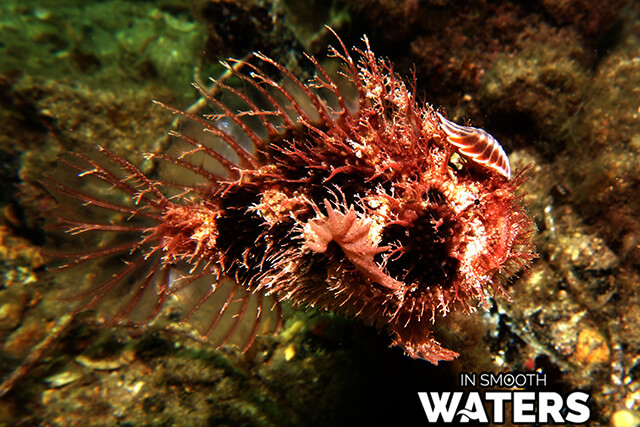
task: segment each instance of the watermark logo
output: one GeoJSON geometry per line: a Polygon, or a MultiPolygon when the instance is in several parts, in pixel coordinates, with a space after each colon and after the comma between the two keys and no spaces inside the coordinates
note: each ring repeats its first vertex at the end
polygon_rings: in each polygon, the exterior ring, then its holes
{"type": "MultiPolygon", "coordinates": [[[[583,424],[589,421],[591,412],[587,403],[590,397],[586,392],[574,391],[565,395],[551,391],[505,390],[492,390],[482,391],[473,390],[433,392],[419,392],[418,395],[428,421],[432,423],[442,422],[447,423],[485,423],[500,424],[505,422],[505,414],[510,413],[512,424],[562,423],[567,424],[583,424]],[[507,411],[509,404],[511,410],[507,411]]],[[[460,375],[460,387],[496,388],[531,387],[540,388],[546,386],[546,375],[542,373],[506,373],[464,373],[460,375]]]]}

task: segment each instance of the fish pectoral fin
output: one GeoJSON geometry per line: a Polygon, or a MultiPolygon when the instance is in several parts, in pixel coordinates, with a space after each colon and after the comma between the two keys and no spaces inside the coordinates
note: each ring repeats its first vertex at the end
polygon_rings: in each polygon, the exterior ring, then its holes
{"type": "Polygon", "coordinates": [[[188,284],[180,287],[172,294],[178,299],[179,305],[184,311],[184,322],[195,328],[203,340],[218,348],[224,346],[235,346],[243,352],[249,349],[258,335],[276,334],[281,324],[281,309],[279,303],[272,296],[265,296],[260,292],[252,292],[239,285],[235,280],[227,277],[221,277],[218,281],[213,274],[206,274],[191,281],[186,277],[180,280],[187,280],[188,284]]]}

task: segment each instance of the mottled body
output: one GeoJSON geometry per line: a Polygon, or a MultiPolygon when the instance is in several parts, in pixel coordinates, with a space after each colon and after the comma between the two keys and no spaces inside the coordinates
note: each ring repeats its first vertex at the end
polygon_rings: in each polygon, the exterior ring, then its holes
{"type": "Polygon", "coordinates": [[[61,227],[87,235],[82,243],[97,247],[87,252],[57,252],[52,255],[71,260],[63,268],[84,266],[87,290],[75,296],[82,308],[109,307],[104,311],[112,322],[126,319],[144,324],[156,315],[169,296],[175,296],[204,337],[219,345],[233,343],[246,350],[258,334],[276,331],[279,326],[279,303],[283,301],[344,313],[390,331],[396,343],[412,357],[436,362],[455,358],[456,352],[442,348],[430,333],[435,318],[457,308],[469,312],[486,299],[488,287],[503,293],[503,280],[532,259],[531,224],[516,194],[521,175],[510,181],[509,159],[496,141],[489,156],[470,154],[463,141],[496,140],[483,130],[451,124],[430,106],[416,101],[413,88],[393,73],[390,63],[375,57],[367,44],[357,65],[344,47],[330,52],[343,66],[343,77],[333,77],[312,57],[318,75],[305,85],[278,63],[258,53],[255,57],[262,65],[247,62],[228,69],[247,85],[243,91],[218,83],[219,96],[199,88],[216,112],[204,118],[164,106],[196,124],[175,134],[177,141],[172,153],[149,155],[165,163],[157,179],[148,178],[132,165],[101,148],[93,158],[79,155],[65,162],[72,175],[45,183],[62,202],[52,214],[61,227]],[[268,76],[270,68],[281,75],[280,80],[268,76]],[[106,273],[94,273],[105,265],[114,267],[106,273]],[[234,109],[226,99],[242,106],[234,109]],[[451,161],[456,151],[461,159],[451,161]]]}

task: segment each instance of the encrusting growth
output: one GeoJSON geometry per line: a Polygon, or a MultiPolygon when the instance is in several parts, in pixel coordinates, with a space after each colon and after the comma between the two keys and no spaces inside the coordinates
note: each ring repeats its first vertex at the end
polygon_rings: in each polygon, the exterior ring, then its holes
{"type": "Polygon", "coordinates": [[[97,309],[111,322],[128,321],[143,325],[153,319],[170,297],[176,297],[187,319],[214,345],[234,344],[246,351],[259,334],[277,332],[281,321],[280,301],[345,313],[387,330],[409,356],[435,362],[456,358],[456,353],[440,346],[430,332],[436,317],[457,309],[469,312],[486,300],[489,287],[504,295],[503,283],[516,271],[526,266],[534,255],[531,234],[533,226],[516,194],[524,176],[512,177],[507,156],[494,138],[480,129],[456,125],[428,105],[415,100],[415,89],[394,74],[391,63],[375,57],[366,39],[357,64],[338,37],[339,49],[330,48],[330,56],[343,65],[337,76],[325,70],[316,59],[309,56],[317,75],[305,84],[272,59],[256,52],[253,59],[226,66],[245,86],[242,91],[217,81],[216,95],[196,85],[214,112],[203,117],[157,103],[191,122],[174,135],[176,141],[170,152],[147,155],[159,161],[155,174],[147,176],[136,167],[102,147],[90,156],[78,154],[63,158],[57,175],[43,183],[60,202],[48,215],[56,222],[49,227],[78,235],[75,240],[62,238],[59,249],[48,251],[79,285],[68,298],[80,302],[78,309],[97,309]]]}

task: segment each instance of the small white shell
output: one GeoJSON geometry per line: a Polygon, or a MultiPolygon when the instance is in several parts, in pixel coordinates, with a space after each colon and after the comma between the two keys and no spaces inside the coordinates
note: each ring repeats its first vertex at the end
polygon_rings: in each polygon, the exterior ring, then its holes
{"type": "Polygon", "coordinates": [[[462,126],[452,122],[443,117],[440,113],[435,112],[440,122],[440,128],[446,133],[448,142],[457,147],[460,154],[470,159],[475,162],[493,170],[508,179],[511,179],[511,171],[509,159],[503,148],[493,136],[481,129],[468,126],[462,126]]]}

